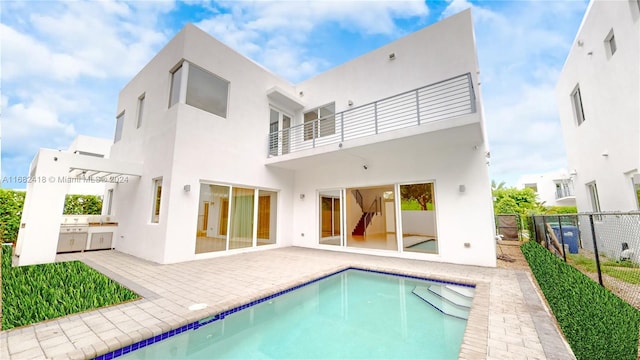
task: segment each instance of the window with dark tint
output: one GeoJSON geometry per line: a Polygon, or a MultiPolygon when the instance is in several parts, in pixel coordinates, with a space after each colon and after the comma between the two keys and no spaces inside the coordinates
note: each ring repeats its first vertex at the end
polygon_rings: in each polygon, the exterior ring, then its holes
{"type": "Polygon", "coordinates": [[[219,116],[225,118],[227,117],[227,102],[228,98],[229,82],[190,63],[189,65],[186,99],[187,104],[219,116]]]}

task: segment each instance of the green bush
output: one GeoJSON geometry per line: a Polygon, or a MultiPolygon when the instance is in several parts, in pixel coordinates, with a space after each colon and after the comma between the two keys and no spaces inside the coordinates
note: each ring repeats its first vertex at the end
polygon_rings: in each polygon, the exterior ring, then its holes
{"type": "Polygon", "coordinates": [[[11,267],[11,246],[2,246],[2,329],[5,330],[92,309],[115,304],[129,300],[138,299],[138,295],[82,263],[77,261],[17,267],[11,267]]]}
{"type": "MultiPolygon", "coordinates": [[[[0,242],[15,242],[17,239],[26,193],[25,191],[15,190],[0,189],[0,242]]],[[[100,215],[102,206],[102,197],[93,195],[66,195],[63,214],[77,214],[100,215]]]]}
{"type": "Polygon", "coordinates": [[[580,272],[557,257],[536,242],[526,242],[521,248],[538,283],[577,359],[605,359],[634,360],[638,359],[638,335],[640,319],[640,312],[580,272]]]}

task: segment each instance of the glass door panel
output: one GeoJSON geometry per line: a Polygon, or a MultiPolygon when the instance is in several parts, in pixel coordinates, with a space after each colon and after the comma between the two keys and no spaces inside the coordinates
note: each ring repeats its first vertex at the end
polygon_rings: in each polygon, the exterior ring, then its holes
{"type": "Polygon", "coordinates": [[[201,184],[200,189],[198,216],[195,254],[226,250],[227,245],[228,210],[229,196],[229,187],[225,186],[205,184],[201,184]]]}
{"type": "Polygon", "coordinates": [[[233,249],[249,247],[253,247],[254,201],[254,197],[255,189],[238,188],[232,188],[232,198],[230,216],[230,226],[229,249],[233,249]]]}

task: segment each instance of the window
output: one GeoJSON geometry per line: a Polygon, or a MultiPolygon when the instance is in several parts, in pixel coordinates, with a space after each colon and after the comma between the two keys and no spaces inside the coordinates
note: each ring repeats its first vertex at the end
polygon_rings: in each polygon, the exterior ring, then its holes
{"type": "Polygon", "coordinates": [[[182,77],[182,70],[183,68],[181,64],[172,74],[171,87],[169,105],[170,108],[180,100],[181,85],[182,77]]]}
{"type": "Polygon", "coordinates": [[[186,103],[190,105],[219,116],[225,118],[227,117],[227,107],[229,82],[211,73],[192,64],[189,64],[186,98],[186,103]]]}
{"type": "Polygon", "coordinates": [[[145,98],[145,94],[143,93],[138,99],[138,106],[137,119],[137,123],[136,127],[139,128],[140,128],[142,124],[142,120],[144,109],[145,98]]]}
{"type": "Polygon", "coordinates": [[[582,124],[585,120],[584,111],[583,112],[583,107],[579,85],[577,85],[573,92],[571,94],[571,99],[577,123],[578,126],[582,124]]]}
{"type": "Polygon", "coordinates": [[[125,113],[123,111],[121,114],[117,116],[116,121],[116,126],[114,138],[114,143],[115,143],[121,140],[123,129],[124,121],[124,117],[125,113]]]}
{"type": "Polygon", "coordinates": [[[270,128],[269,151],[269,155],[276,156],[289,153],[290,151],[291,135],[290,131],[291,123],[291,116],[288,115],[278,110],[271,108],[270,111],[270,128]]]}
{"type": "Polygon", "coordinates": [[[594,182],[587,184],[587,188],[589,195],[592,207],[592,211],[595,212],[599,212],[601,211],[600,207],[598,194],[597,187],[595,182],[594,182]]]}
{"type": "Polygon", "coordinates": [[[160,207],[161,202],[162,182],[162,178],[158,178],[153,180],[153,196],[154,196],[151,223],[159,223],[160,207]]]}
{"type": "Polygon", "coordinates": [[[335,102],[304,113],[304,140],[310,140],[312,139],[335,134],[335,102]]]}
{"type": "Polygon", "coordinates": [[[634,192],[634,197],[636,201],[636,207],[639,211],[640,209],[640,174],[634,174],[631,179],[634,192]]]}
{"type": "Polygon", "coordinates": [[[113,194],[113,189],[109,189],[107,192],[106,212],[106,215],[111,215],[112,210],[113,194]]]}
{"type": "Polygon", "coordinates": [[[613,29],[611,29],[611,30],[605,39],[605,46],[607,50],[607,54],[609,58],[610,57],[614,55],[617,49],[616,41],[614,36],[613,29]]]}
{"type": "Polygon", "coordinates": [[[537,184],[535,183],[531,183],[527,184],[524,184],[525,189],[526,188],[529,188],[533,190],[533,191],[537,193],[538,189],[537,188],[537,184]]]}

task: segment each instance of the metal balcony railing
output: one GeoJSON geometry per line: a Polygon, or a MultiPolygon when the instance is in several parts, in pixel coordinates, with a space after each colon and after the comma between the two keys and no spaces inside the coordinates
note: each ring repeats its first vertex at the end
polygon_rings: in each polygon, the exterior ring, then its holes
{"type": "Polygon", "coordinates": [[[572,197],[574,196],[573,189],[571,188],[556,188],[556,199],[559,199],[568,197],[572,197]]]}
{"type": "Polygon", "coordinates": [[[276,156],[359,138],[432,122],[469,114],[476,112],[476,99],[470,72],[458,76],[357,107],[278,131],[269,134],[269,156],[276,156]]]}

